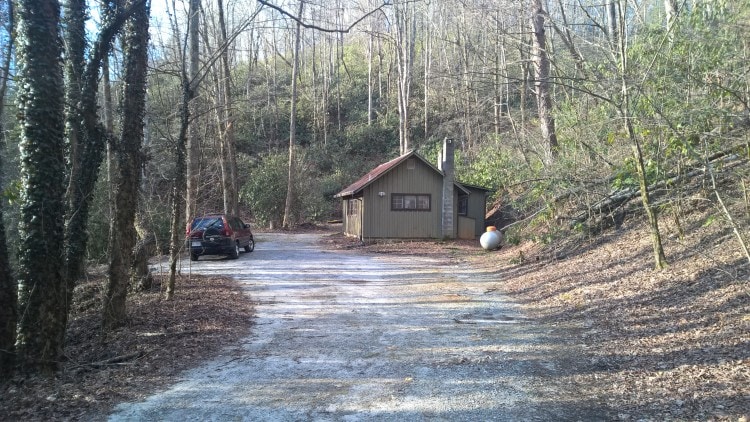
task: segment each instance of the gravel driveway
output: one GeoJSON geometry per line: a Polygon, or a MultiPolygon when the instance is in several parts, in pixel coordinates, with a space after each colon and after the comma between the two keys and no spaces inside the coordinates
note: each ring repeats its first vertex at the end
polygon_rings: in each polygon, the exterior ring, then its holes
{"type": "Polygon", "coordinates": [[[257,308],[251,335],[240,344],[224,350],[220,356],[184,374],[180,382],[142,402],[120,404],[109,418],[113,421],[148,420],[263,420],[286,421],[311,420],[395,420],[589,420],[598,416],[563,395],[544,381],[559,374],[559,351],[547,335],[553,331],[524,320],[515,306],[497,293],[492,277],[474,274],[467,268],[417,256],[366,255],[355,252],[321,250],[318,234],[260,234],[256,251],[234,260],[204,258],[191,266],[194,273],[231,275],[241,283],[257,308]]]}

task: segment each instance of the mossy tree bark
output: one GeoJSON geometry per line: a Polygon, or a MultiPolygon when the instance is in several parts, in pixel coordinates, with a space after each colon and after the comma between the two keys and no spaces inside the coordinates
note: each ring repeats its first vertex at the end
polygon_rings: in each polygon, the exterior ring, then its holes
{"type": "Polygon", "coordinates": [[[107,283],[103,307],[103,328],[107,330],[122,325],[126,318],[126,297],[134,247],[136,238],[134,223],[137,206],[141,174],[142,152],[146,92],[149,28],[149,2],[139,2],[125,27],[123,40],[125,69],[124,69],[122,101],[122,131],[118,142],[114,145],[117,168],[114,185],[114,212],[111,221],[109,243],[110,258],[107,283]]]}
{"type": "MultiPolygon", "coordinates": [[[[88,52],[82,56],[78,54],[67,59],[75,62],[67,67],[73,72],[72,80],[78,80],[76,84],[67,89],[79,89],[79,93],[69,95],[70,98],[78,98],[77,105],[68,109],[68,122],[75,122],[76,132],[68,130],[68,136],[80,137],[76,142],[77,148],[69,150],[69,170],[67,204],[65,220],[64,267],[65,281],[65,298],[62,305],[58,310],[58,315],[63,325],[67,325],[67,319],[75,283],[83,272],[88,241],[88,219],[100,166],[103,161],[107,139],[111,135],[100,121],[98,99],[100,70],[105,57],[109,54],[114,39],[135,9],[147,0],[134,0],[123,7],[117,2],[102,11],[102,25],[95,41],[88,52]],[[83,56],[88,57],[84,65],[77,63],[83,56]],[[74,74],[83,71],[80,80],[74,74]]],[[[66,42],[74,42],[81,48],[87,44],[85,31],[81,26],[86,24],[82,20],[85,16],[85,1],[71,0],[67,5],[66,13],[81,17],[65,24],[71,26],[66,28],[66,42]]]]}
{"type": "Polygon", "coordinates": [[[55,0],[23,0],[18,2],[18,74],[19,80],[18,104],[22,129],[21,154],[22,205],[19,231],[20,245],[18,256],[19,306],[23,311],[19,316],[17,345],[19,361],[24,371],[51,374],[57,369],[57,363],[62,352],[65,324],[59,317],[66,298],[65,291],[63,243],[65,202],[64,176],[65,172],[64,147],[64,85],[62,63],[62,41],[59,36],[60,4],[55,0]]]}
{"type": "MultiPolygon", "coordinates": [[[[17,315],[17,285],[10,268],[3,216],[2,200],[0,203],[0,379],[6,377],[12,373],[15,361],[15,348],[17,315]]],[[[2,68],[0,70],[0,99],[4,99],[7,89],[7,82],[10,71],[11,58],[14,39],[13,2],[8,2],[8,16],[7,33],[9,38],[4,52],[2,68]]],[[[3,126],[4,110],[5,101],[0,101],[0,144],[5,145],[5,131],[3,126]]],[[[2,160],[0,160],[0,175],[2,175],[2,160]]],[[[0,182],[0,192],[4,188],[0,182]]]]}

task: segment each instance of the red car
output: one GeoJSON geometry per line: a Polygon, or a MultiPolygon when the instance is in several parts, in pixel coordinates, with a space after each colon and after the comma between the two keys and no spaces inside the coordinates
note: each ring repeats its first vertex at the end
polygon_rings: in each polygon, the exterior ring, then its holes
{"type": "Polygon", "coordinates": [[[187,246],[190,251],[190,257],[192,261],[197,261],[201,255],[226,255],[232,259],[238,258],[241,247],[247,252],[253,252],[255,245],[254,238],[249,225],[243,222],[240,218],[224,214],[214,214],[194,218],[187,230],[187,246]]]}

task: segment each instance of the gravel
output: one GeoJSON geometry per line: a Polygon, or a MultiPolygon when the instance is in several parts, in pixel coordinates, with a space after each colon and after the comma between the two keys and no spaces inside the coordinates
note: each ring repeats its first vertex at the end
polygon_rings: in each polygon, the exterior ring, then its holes
{"type": "Polygon", "coordinates": [[[579,350],[576,342],[564,337],[569,330],[553,324],[542,325],[528,318],[494,287],[496,276],[478,272],[450,258],[397,255],[369,255],[343,250],[321,250],[319,234],[260,234],[256,251],[234,260],[203,258],[182,271],[235,277],[256,307],[251,336],[222,351],[218,357],[184,374],[181,381],[141,402],[118,404],[109,421],[154,420],[342,420],[602,420],[613,419],[609,409],[576,396],[577,385],[560,386],[579,350]],[[547,383],[553,377],[559,381],[547,383]]]}

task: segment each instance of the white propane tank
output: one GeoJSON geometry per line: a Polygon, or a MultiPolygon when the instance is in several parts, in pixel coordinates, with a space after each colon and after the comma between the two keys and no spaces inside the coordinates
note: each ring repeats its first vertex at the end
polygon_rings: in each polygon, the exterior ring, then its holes
{"type": "Polygon", "coordinates": [[[485,233],[482,234],[480,238],[480,245],[486,250],[494,250],[499,248],[501,244],[502,240],[502,233],[498,231],[495,226],[488,226],[485,233]]]}

